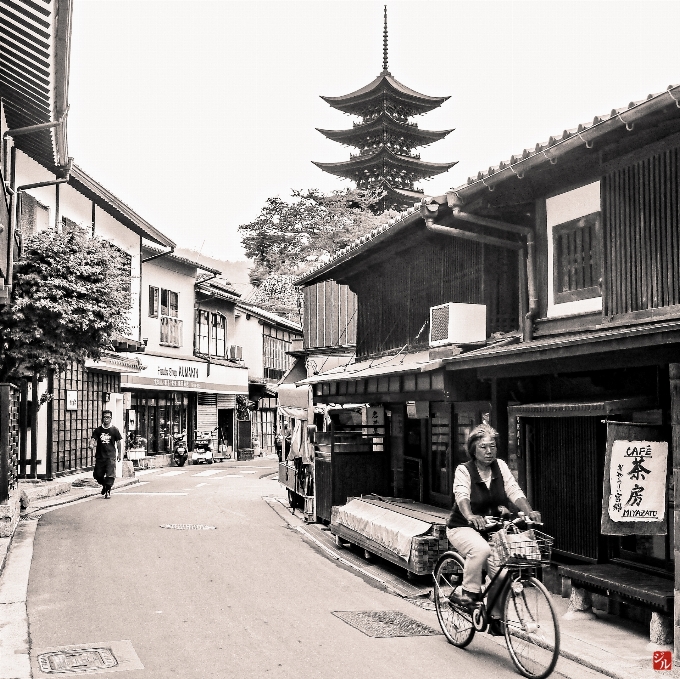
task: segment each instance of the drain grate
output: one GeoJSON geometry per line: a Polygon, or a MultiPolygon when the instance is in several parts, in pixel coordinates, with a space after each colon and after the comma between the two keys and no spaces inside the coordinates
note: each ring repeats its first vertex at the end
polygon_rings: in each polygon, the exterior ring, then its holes
{"type": "Polygon", "coordinates": [[[31,662],[32,674],[37,679],[41,677],[105,674],[144,669],[143,665],[140,661],[129,640],[100,642],[59,647],[47,648],[36,650],[31,662]]]}
{"type": "Polygon", "coordinates": [[[104,670],[116,667],[118,663],[109,648],[83,648],[45,653],[38,655],[38,663],[42,672],[47,673],[70,674],[91,672],[95,670],[104,670]]]}
{"type": "Polygon", "coordinates": [[[160,526],[161,528],[178,530],[216,530],[216,527],[212,526],[196,524],[161,524],[160,526]]]}
{"type": "Polygon", "coordinates": [[[425,636],[440,635],[441,632],[421,623],[414,619],[398,611],[332,611],[334,615],[366,635],[375,638],[425,636]]]}

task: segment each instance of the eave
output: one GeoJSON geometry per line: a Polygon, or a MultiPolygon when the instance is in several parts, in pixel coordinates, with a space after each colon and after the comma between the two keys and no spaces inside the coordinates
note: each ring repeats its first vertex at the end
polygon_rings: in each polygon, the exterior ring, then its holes
{"type": "Polygon", "coordinates": [[[475,177],[469,177],[466,184],[450,189],[451,203],[470,204],[478,200],[499,202],[501,192],[508,195],[526,191],[527,182],[521,183],[525,177],[530,181],[544,172],[554,172],[562,163],[586,157],[595,163],[604,146],[633,139],[647,123],[659,126],[660,121],[673,121],[678,119],[680,104],[680,85],[672,85],[662,92],[648,95],[645,100],[629,103],[627,107],[612,109],[610,113],[595,117],[590,121],[551,137],[546,141],[536,143],[533,148],[526,148],[521,152],[485,170],[480,170],[475,177]]]}
{"type": "Polygon", "coordinates": [[[72,0],[52,0],[52,2],[0,2],[0,92],[9,130],[44,123],[62,121],[56,128],[15,137],[14,146],[53,172],[68,164],[65,114],[68,108],[68,101],[72,0]]]}
{"type": "Polygon", "coordinates": [[[73,165],[68,183],[79,192],[91,200],[97,205],[121,223],[142,237],[166,247],[175,247],[175,243],[150,224],[133,210],[76,165],[73,165]]]}
{"type": "Polygon", "coordinates": [[[447,171],[459,161],[448,163],[433,163],[406,156],[397,155],[389,149],[383,146],[378,151],[369,155],[358,155],[350,160],[332,163],[324,163],[312,161],[319,168],[327,172],[338,176],[352,178],[360,172],[380,166],[384,168],[387,165],[401,169],[407,169],[417,173],[423,177],[435,175],[447,171]]]}
{"type": "Polygon", "coordinates": [[[396,134],[401,134],[405,137],[413,139],[413,147],[424,146],[444,138],[453,131],[453,129],[438,131],[426,130],[413,125],[407,124],[397,121],[384,111],[381,115],[368,123],[357,125],[350,129],[340,130],[331,130],[316,128],[321,134],[332,140],[354,147],[360,147],[362,143],[362,138],[369,134],[384,131],[389,131],[396,134]]]}
{"type": "Polygon", "coordinates": [[[321,98],[334,108],[347,113],[359,115],[362,109],[374,102],[380,102],[386,94],[392,99],[412,108],[415,116],[436,109],[450,97],[431,97],[418,92],[407,87],[395,79],[387,72],[383,72],[366,86],[346,95],[335,97],[322,96],[321,98]]]}

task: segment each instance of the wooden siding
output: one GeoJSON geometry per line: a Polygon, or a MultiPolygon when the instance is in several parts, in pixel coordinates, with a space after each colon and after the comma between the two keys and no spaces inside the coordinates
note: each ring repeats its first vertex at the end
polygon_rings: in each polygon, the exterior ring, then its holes
{"type": "Polygon", "coordinates": [[[561,553],[590,560],[598,560],[599,528],[601,509],[602,475],[598,453],[598,418],[590,417],[526,418],[527,457],[531,471],[532,505],[541,511],[544,522],[555,539],[554,549],[561,553]]]}
{"type": "Polygon", "coordinates": [[[304,348],[318,348],[351,345],[356,345],[357,313],[357,302],[356,295],[345,285],[340,285],[334,281],[326,281],[306,287],[304,291],[304,348]]]}
{"type": "Polygon", "coordinates": [[[680,148],[663,150],[649,157],[613,171],[604,178],[602,186],[602,205],[604,221],[604,269],[605,273],[604,314],[610,316],[680,304],[680,209],[679,192],[680,170],[680,148]]]}
{"type": "Polygon", "coordinates": [[[109,407],[103,403],[103,392],[115,393],[120,391],[120,378],[118,374],[87,371],[82,364],[70,363],[64,371],[54,375],[52,410],[53,415],[52,432],[52,472],[57,473],[91,467],[94,463],[94,456],[89,447],[89,441],[95,428],[100,425],[102,410],[109,407]],[[77,411],[66,410],[67,393],[70,389],[77,392],[78,406],[77,411]]]}
{"type": "Polygon", "coordinates": [[[429,340],[429,307],[448,302],[487,304],[487,333],[516,330],[519,324],[519,306],[517,257],[514,251],[484,245],[468,240],[450,238],[423,243],[407,254],[361,273],[353,285],[358,297],[357,356],[364,356],[408,345],[427,344],[429,340]]]}

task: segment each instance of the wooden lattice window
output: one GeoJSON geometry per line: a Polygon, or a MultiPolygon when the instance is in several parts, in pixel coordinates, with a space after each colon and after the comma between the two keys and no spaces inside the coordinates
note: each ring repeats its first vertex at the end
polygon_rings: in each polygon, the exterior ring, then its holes
{"type": "Polygon", "coordinates": [[[601,271],[601,257],[600,212],[595,212],[558,225],[553,228],[553,266],[554,300],[555,304],[597,297],[601,295],[600,283],[601,271]]]}

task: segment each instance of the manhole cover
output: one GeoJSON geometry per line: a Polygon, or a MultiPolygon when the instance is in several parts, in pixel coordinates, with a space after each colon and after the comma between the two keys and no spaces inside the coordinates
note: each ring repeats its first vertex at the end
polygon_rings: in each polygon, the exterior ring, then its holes
{"type": "Polygon", "coordinates": [[[376,638],[422,636],[438,635],[442,633],[398,611],[332,611],[334,615],[368,636],[376,638]]]}
{"type": "Polygon", "coordinates": [[[119,664],[109,648],[85,648],[44,653],[38,656],[38,663],[42,672],[48,674],[68,674],[83,673],[114,668],[119,664]]]}
{"type": "Polygon", "coordinates": [[[159,526],[162,528],[178,530],[214,530],[217,528],[213,526],[194,524],[163,524],[159,526]]]}

